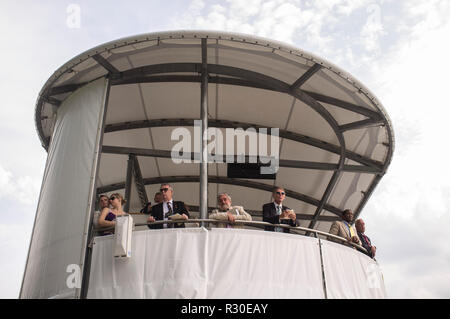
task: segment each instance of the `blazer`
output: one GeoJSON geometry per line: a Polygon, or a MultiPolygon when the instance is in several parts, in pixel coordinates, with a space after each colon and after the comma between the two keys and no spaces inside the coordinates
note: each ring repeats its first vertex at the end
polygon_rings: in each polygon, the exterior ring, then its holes
{"type": "MultiPolygon", "coordinates": [[[[337,236],[347,238],[351,237],[347,226],[343,221],[336,221],[331,225],[329,233],[337,236]]],[[[352,228],[355,235],[358,239],[358,245],[361,245],[361,241],[360,241],[355,228],[352,224],[350,227],[352,228]]],[[[331,241],[342,243],[343,242],[336,240],[338,239],[330,238],[331,241]]]]}
{"type": "Polygon", "coordinates": [[[364,234],[357,232],[358,236],[361,242],[361,244],[367,251],[367,255],[372,258],[373,258],[372,252],[371,249],[372,246],[370,238],[364,234]],[[367,240],[367,243],[364,239],[364,235],[367,240]]]}
{"type": "MultiPolygon", "coordinates": [[[[156,221],[157,220],[163,220],[164,214],[163,203],[160,203],[152,207],[150,215],[154,217],[156,221]]],[[[180,201],[173,201],[173,214],[185,214],[189,217],[190,217],[189,213],[185,206],[184,202],[180,201]]],[[[172,227],[177,228],[183,228],[185,227],[184,223],[181,223],[177,224],[168,224],[169,229],[170,228],[172,227]]],[[[159,224],[161,225],[149,225],[147,226],[151,229],[161,229],[163,228],[163,224],[159,224]]]]}
{"type": "MultiPolygon", "coordinates": [[[[229,210],[226,212],[219,212],[218,209],[214,209],[209,216],[210,219],[214,219],[219,220],[228,221],[228,212],[235,216],[235,219],[238,220],[251,221],[252,219],[251,215],[246,212],[245,211],[242,206],[231,206],[229,210]]],[[[217,222],[216,227],[221,228],[225,228],[229,225],[233,228],[243,228],[243,226],[241,225],[233,225],[225,223],[218,223],[217,222]]]]}
{"type": "MultiPolygon", "coordinates": [[[[274,203],[272,202],[270,203],[264,204],[262,208],[263,212],[263,221],[268,222],[274,224],[280,224],[280,215],[277,215],[276,209],[274,203]]],[[[298,226],[298,220],[294,221],[290,218],[287,222],[287,224],[294,227],[298,226]]],[[[269,226],[265,226],[265,230],[270,231],[274,231],[274,227],[269,226]]],[[[290,209],[289,207],[282,205],[282,210],[286,210],[290,209]]],[[[289,229],[283,229],[283,232],[288,233],[290,232],[289,229]]]]}

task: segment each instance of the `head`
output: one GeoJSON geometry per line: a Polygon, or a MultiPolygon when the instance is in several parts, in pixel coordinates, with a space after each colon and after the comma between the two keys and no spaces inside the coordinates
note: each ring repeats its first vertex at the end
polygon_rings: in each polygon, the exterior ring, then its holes
{"type": "Polygon", "coordinates": [[[278,204],[281,204],[284,200],[286,196],[286,194],[284,188],[280,187],[275,187],[273,190],[273,197],[274,201],[278,204]]]}
{"type": "Polygon", "coordinates": [[[228,210],[231,206],[231,197],[226,193],[222,193],[218,195],[217,200],[218,205],[219,209],[223,211],[228,210]]]}
{"type": "Polygon", "coordinates": [[[348,221],[346,222],[351,223],[353,220],[354,215],[352,211],[353,210],[347,209],[342,213],[342,216],[343,220],[348,221]]]}
{"type": "Polygon", "coordinates": [[[355,223],[356,230],[360,233],[364,233],[365,231],[365,224],[363,220],[361,219],[357,219],[355,223]]]}
{"type": "Polygon", "coordinates": [[[108,207],[109,207],[109,200],[108,196],[104,195],[101,195],[99,198],[98,205],[99,203],[99,209],[100,211],[105,208],[108,207]]]}
{"type": "Polygon", "coordinates": [[[158,193],[155,193],[154,197],[154,201],[157,205],[157,203],[162,203],[163,201],[163,197],[161,192],[156,192],[158,193]]]}
{"type": "Polygon", "coordinates": [[[160,189],[160,193],[161,191],[163,201],[167,202],[168,201],[172,200],[173,196],[173,189],[171,185],[169,184],[161,184],[160,189]]]}
{"type": "Polygon", "coordinates": [[[123,206],[126,202],[126,201],[121,194],[117,193],[113,193],[109,198],[109,201],[110,205],[114,208],[118,208],[123,206]]]}

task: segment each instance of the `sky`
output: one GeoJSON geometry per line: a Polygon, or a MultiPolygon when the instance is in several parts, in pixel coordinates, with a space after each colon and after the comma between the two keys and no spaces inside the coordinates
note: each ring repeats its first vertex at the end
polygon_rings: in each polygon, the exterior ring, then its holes
{"type": "Polygon", "coordinates": [[[0,298],[17,298],[20,290],[46,158],[35,128],[34,110],[39,91],[53,72],[76,55],[103,43],[137,34],[171,30],[213,30],[245,33],[282,41],[312,53],[337,65],[358,79],[374,93],[384,106],[393,124],[395,137],[395,149],[392,163],[361,214],[366,224],[366,233],[378,248],[377,257],[383,272],[389,298],[450,298],[450,248],[446,228],[450,223],[450,173],[448,166],[450,150],[445,141],[449,137],[447,117],[450,113],[447,78],[450,71],[450,2],[446,0],[317,0],[313,1],[293,0],[158,1],[20,1],[1,0],[0,5],[0,66],[2,73],[0,80],[0,146],[0,198],[3,208],[0,213],[0,298]]]}

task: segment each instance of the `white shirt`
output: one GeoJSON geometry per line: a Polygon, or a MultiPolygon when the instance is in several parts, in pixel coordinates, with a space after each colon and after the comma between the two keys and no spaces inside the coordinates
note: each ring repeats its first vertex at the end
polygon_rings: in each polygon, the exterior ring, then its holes
{"type": "Polygon", "coordinates": [[[274,202],[275,208],[277,212],[277,216],[278,215],[281,215],[282,209],[282,204],[279,205],[275,202],[274,202]],[[280,208],[278,212],[278,207],[280,207],[280,208]],[[278,213],[279,211],[279,214],[278,213]]]}

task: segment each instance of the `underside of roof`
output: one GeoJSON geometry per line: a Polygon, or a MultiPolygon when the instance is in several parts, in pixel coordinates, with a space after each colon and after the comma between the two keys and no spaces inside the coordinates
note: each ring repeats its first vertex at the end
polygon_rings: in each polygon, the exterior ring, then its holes
{"type": "MultiPolygon", "coordinates": [[[[125,192],[126,184],[130,193],[129,211],[138,211],[146,200],[152,200],[161,183],[173,184],[175,198],[186,202],[194,212],[199,210],[199,163],[176,164],[172,161],[170,152],[177,141],[170,139],[175,128],[186,128],[191,134],[194,145],[194,121],[200,119],[201,81],[202,67],[206,67],[208,75],[208,126],[221,132],[225,137],[227,128],[248,128],[279,128],[279,168],[275,180],[227,178],[227,163],[209,163],[208,168],[208,207],[215,207],[217,194],[226,192],[231,195],[233,204],[242,206],[258,220],[261,215],[261,206],[271,200],[271,192],[274,185],[284,187],[287,194],[285,204],[296,211],[302,226],[328,231],[330,222],[337,219],[342,209],[351,208],[358,216],[390,163],[394,147],[394,139],[391,123],[383,107],[368,89],[339,68],[311,54],[275,41],[239,34],[209,32],[180,31],[148,34],[119,40],[94,48],[74,58],[54,73],[41,91],[36,108],[36,126],[43,145],[47,149],[50,142],[57,108],[69,96],[79,88],[101,77],[109,77],[110,85],[102,152],[97,183],[97,193],[125,192]]],[[[225,147],[216,154],[228,155],[225,147]]]]}

